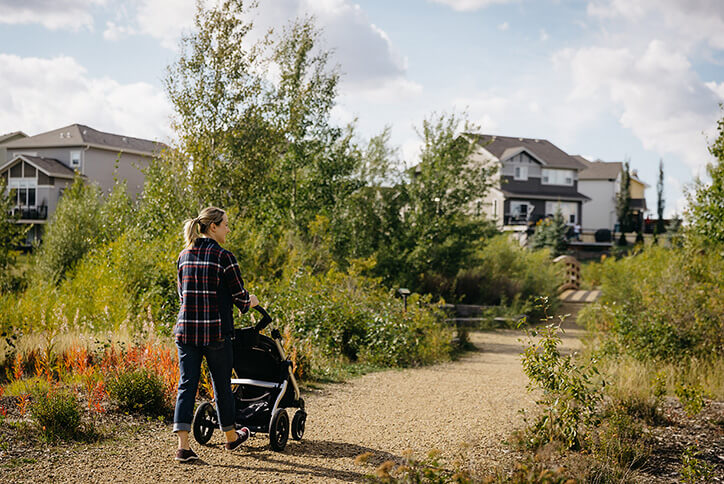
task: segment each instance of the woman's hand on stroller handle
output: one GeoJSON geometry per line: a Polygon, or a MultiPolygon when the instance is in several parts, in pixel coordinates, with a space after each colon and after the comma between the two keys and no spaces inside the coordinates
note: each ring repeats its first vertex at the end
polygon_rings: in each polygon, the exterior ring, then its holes
{"type": "Polygon", "coordinates": [[[257,304],[253,308],[262,315],[262,319],[253,327],[257,331],[261,331],[273,321],[271,317],[264,308],[257,304]]]}

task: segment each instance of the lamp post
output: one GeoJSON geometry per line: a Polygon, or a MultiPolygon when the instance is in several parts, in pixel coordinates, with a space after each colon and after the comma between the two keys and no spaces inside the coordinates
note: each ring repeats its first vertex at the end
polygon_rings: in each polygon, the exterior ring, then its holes
{"type": "Polygon", "coordinates": [[[404,303],[404,310],[406,313],[407,307],[407,298],[410,294],[410,293],[409,289],[405,288],[400,288],[399,290],[398,288],[398,293],[402,296],[404,303]]]}

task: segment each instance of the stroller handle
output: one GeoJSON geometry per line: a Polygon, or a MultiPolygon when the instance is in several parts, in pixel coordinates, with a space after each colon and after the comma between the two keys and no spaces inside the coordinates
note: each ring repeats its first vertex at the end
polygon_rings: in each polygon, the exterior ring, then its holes
{"type": "Polygon", "coordinates": [[[254,326],[255,331],[259,332],[268,326],[272,322],[272,318],[262,306],[257,305],[252,308],[262,315],[262,319],[254,326]]]}

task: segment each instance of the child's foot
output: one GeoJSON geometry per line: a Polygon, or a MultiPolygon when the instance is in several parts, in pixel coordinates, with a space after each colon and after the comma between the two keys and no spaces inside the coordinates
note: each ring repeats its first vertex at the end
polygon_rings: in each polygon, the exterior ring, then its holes
{"type": "Polygon", "coordinates": [[[198,456],[194,451],[190,449],[178,449],[176,455],[175,460],[181,462],[187,462],[199,459],[198,456]]]}

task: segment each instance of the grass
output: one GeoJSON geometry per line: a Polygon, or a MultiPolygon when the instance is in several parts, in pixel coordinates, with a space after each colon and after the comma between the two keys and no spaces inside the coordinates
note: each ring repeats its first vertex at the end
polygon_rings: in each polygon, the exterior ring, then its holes
{"type": "Polygon", "coordinates": [[[629,356],[622,355],[615,359],[607,358],[600,363],[600,370],[606,377],[609,386],[614,387],[619,396],[628,396],[643,399],[657,394],[675,395],[677,387],[684,385],[705,388],[710,398],[717,400],[724,400],[724,381],[721,377],[724,373],[724,359],[718,359],[708,362],[693,358],[684,366],[680,366],[670,363],[664,363],[652,361],[641,361],[629,356]]]}

